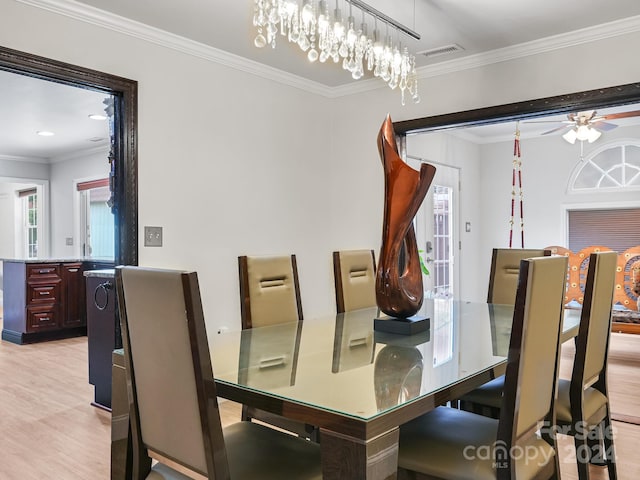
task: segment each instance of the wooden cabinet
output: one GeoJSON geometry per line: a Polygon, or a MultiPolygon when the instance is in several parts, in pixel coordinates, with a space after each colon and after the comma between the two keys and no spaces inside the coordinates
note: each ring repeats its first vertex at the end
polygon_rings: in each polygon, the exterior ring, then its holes
{"type": "Polygon", "coordinates": [[[60,315],[62,281],[59,264],[26,264],[26,282],[27,296],[26,309],[27,313],[26,332],[38,332],[57,329],[60,315]]]}
{"type": "Polygon", "coordinates": [[[83,263],[71,263],[69,264],[62,264],[61,268],[63,289],[61,305],[64,311],[61,316],[62,328],[82,326],[86,324],[85,302],[78,299],[85,299],[85,293],[83,271],[83,263]]]}
{"type": "Polygon", "coordinates": [[[107,409],[111,409],[112,393],[112,356],[114,349],[121,348],[121,340],[116,315],[116,295],[113,269],[109,270],[86,271],[86,301],[89,369],[89,381],[94,387],[94,405],[107,409]]]}
{"type": "Polygon", "coordinates": [[[4,275],[4,313],[2,339],[19,344],[86,334],[85,284],[83,274],[85,268],[83,261],[57,261],[32,263],[27,261],[3,260],[4,275]]]}

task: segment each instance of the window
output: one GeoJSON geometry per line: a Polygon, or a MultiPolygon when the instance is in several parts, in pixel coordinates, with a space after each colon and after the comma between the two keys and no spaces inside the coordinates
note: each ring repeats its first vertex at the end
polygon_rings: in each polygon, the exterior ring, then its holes
{"type": "MultiPolygon", "coordinates": [[[[588,208],[578,207],[567,210],[567,222],[568,248],[575,253],[589,246],[605,246],[615,251],[622,252],[633,246],[640,245],[640,204],[637,200],[637,194],[634,192],[632,200],[613,207],[609,204],[597,202],[588,208]]],[[[593,194],[619,192],[630,192],[640,189],[640,140],[625,139],[605,144],[586,157],[576,170],[569,183],[569,192],[593,194]]]]}
{"type": "Polygon", "coordinates": [[[113,258],[115,249],[115,234],[114,229],[115,221],[114,216],[107,202],[110,198],[110,193],[108,179],[97,180],[78,183],[77,188],[80,195],[81,241],[82,255],[86,257],[103,258],[113,258]]]}
{"type": "Polygon", "coordinates": [[[37,190],[35,189],[23,190],[18,192],[21,203],[23,223],[24,254],[26,258],[37,258],[38,254],[38,199],[37,190]]]}
{"type": "Polygon", "coordinates": [[[431,274],[433,275],[433,289],[436,294],[444,295],[448,295],[452,294],[450,273],[451,267],[450,263],[452,238],[450,227],[450,207],[452,203],[452,188],[445,186],[433,185],[433,201],[434,205],[433,218],[433,236],[434,240],[433,257],[433,266],[431,274]]]}
{"type": "Polygon", "coordinates": [[[570,184],[570,191],[574,192],[585,191],[592,191],[596,189],[621,189],[640,188],[640,142],[636,140],[624,140],[603,145],[586,158],[575,173],[570,184]]]}

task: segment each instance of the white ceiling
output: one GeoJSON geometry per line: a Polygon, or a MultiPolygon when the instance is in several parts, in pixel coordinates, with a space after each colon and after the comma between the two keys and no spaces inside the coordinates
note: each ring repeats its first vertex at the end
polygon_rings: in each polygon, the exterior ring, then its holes
{"type": "MultiPolygon", "coordinates": [[[[422,55],[416,55],[418,67],[478,55],[558,36],[565,39],[582,37],[590,29],[607,28],[604,24],[640,16],[640,0],[620,0],[605,2],[601,0],[539,0],[527,2],[508,0],[366,0],[369,5],[420,34],[420,41],[405,37],[401,40],[415,53],[452,44],[459,44],[465,50],[451,54],[428,58],[422,55]]],[[[303,52],[279,37],[277,48],[258,49],[252,44],[256,33],[252,23],[254,0],[81,0],[75,10],[89,9],[93,15],[104,15],[112,22],[121,17],[242,57],[331,88],[343,86],[355,82],[340,66],[308,62],[303,52]]],[[[97,145],[88,139],[107,137],[106,124],[88,120],[87,115],[101,109],[104,95],[7,73],[0,71],[0,156],[50,158],[97,145]],[[35,130],[51,129],[58,134],[53,137],[36,137],[35,130]]],[[[494,127],[478,127],[492,133],[477,133],[484,136],[500,135],[494,127]]],[[[338,0],[346,17],[349,6],[338,0]]],[[[335,7],[335,0],[327,0],[330,8],[335,7]]]]}
{"type": "Polygon", "coordinates": [[[105,114],[103,101],[107,98],[105,94],[11,73],[0,70],[0,159],[48,162],[62,156],[81,150],[107,146],[109,134],[108,122],[92,120],[87,117],[92,114],[105,114]],[[45,137],[38,135],[37,131],[50,131],[56,135],[45,137]]]}

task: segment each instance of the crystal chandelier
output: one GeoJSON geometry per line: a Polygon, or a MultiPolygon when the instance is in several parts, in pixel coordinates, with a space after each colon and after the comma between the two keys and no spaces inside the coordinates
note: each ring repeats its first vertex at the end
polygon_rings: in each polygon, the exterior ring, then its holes
{"type": "Polygon", "coordinates": [[[410,95],[414,103],[419,103],[418,84],[414,55],[410,54],[407,47],[402,45],[399,40],[400,33],[407,34],[419,40],[419,35],[359,0],[335,0],[335,9],[331,11],[326,0],[255,0],[253,23],[258,31],[254,41],[255,46],[261,48],[269,44],[275,49],[278,33],[297,45],[306,53],[309,61],[314,62],[318,60],[323,63],[330,60],[337,64],[342,59],[342,67],[351,73],[352,78],[357,80],[363,77],[366,71],[383,80],[392,89],[400,88],[403,106],[405,102],[405,91],[410,95]],[[339,3],[348,3],[349,15],[345,21],[339,3]],[[361,15],[360,23],[356,23],[353,7],[359,8],[361,15]],[[366,17],[367,13],[373,21],[373,28],[370,33],[366,17]],[[378,27],[378,20],[384,25],[384,37],[378,27]]]}

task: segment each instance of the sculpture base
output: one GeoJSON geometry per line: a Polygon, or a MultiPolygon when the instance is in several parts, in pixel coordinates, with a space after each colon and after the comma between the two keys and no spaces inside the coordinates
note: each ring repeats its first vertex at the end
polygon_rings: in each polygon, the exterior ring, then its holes
{"type": "Polygon", "coordinates": [[[426,330],[412,335],[401,335],[378,331],[374,331],[374,340],[375,344],[381,344],[402,347],[415,347],[430,342],[430,329],[426,330]]]}
{"type": "Polygon", "coordinates": [[[407,318],[397,318],[385,316],[374,319],[374,330],[382,332],[404,335],[413,335],[428,330],[430,327],[430,318],[415,315],[407,318]]]}

